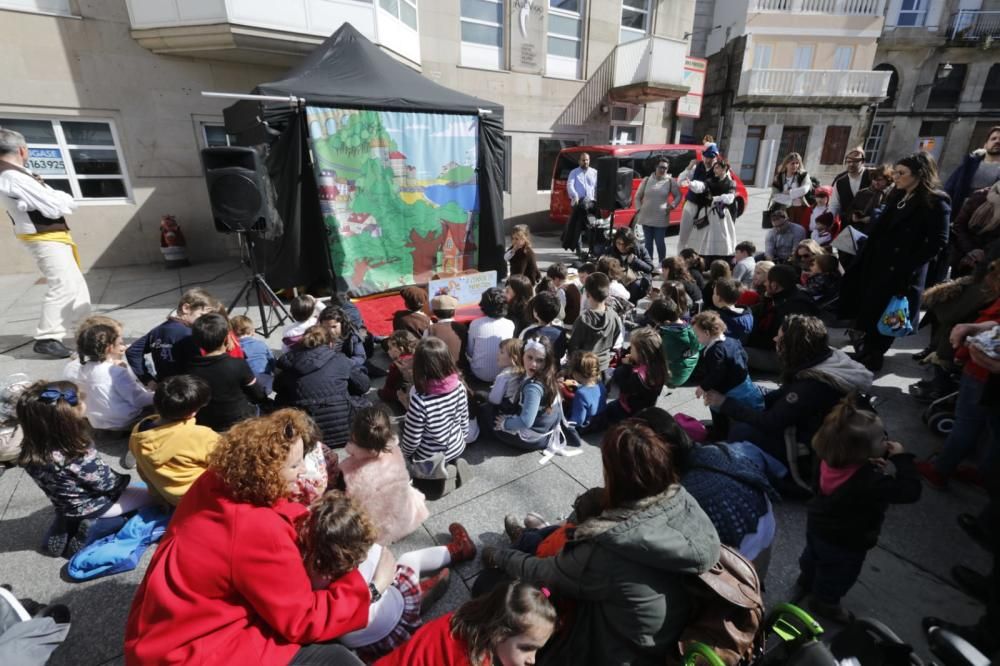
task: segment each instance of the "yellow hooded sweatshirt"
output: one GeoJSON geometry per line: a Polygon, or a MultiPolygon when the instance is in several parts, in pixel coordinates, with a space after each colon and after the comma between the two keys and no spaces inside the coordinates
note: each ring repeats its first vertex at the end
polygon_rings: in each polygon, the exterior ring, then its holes
{"type": "Polygon", "coordinates": [[[194,418],[154,425],[159,416],[151,416],[139,422],[133,430],[129,442],[129,447],[136,460],[136,468],[142,480],[146,482],[151,493],[159,497],[172,506],[176,506],[189,488],[206,469],[208,456],[217,444],[219,435],[208,427],[197,425],[194,418]]]}

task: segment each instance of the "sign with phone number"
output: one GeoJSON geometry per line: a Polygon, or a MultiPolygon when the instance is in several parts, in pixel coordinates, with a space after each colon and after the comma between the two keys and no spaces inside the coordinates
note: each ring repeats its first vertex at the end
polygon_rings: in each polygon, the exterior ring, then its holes
{"type": "Polygon", "coordinates": [[[29,156],[27,164],[27,168],[33,172],[40,175],[66,175],[65,163],[60,149],[56,148],[29,148],[29,156]]]}

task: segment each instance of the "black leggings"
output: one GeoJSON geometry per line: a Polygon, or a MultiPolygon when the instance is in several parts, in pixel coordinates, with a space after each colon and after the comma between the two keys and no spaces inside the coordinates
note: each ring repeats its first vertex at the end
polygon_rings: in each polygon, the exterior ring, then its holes
{"type": "Polygon", "coordinates": [[[329,643],[317,643],[304,646],[299,649],[291,663],[292,666],[303,665],[330,666],[363,666],[363,662],[352,652],[341,644],[331,642],[329,643]]]}

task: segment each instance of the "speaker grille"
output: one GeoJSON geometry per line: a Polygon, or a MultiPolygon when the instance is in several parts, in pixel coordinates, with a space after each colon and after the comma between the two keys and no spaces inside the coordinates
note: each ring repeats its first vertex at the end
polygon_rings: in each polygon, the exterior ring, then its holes
{"type": "Polygon", "coordinates": [[[261,209],[262,202],[260,193],[251,173],[225,173],[213,179],[210,188],[210,198],[216,216],[228,223],[235,223],[241,226],[248,226],[254,223],[261,209]]]}

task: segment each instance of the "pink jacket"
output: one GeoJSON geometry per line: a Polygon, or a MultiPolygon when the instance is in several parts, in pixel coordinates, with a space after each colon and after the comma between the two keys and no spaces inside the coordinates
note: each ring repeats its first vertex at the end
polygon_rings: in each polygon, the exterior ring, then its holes
{"type": "Polygon", "coordinates": [[[340,466],[347,494],[358,500],[380,531],[379,544],[388,545],[403,538],[417,529],[429,515],[422,493],[411,486],[404,460],[398,446],[398,442],[393,440],[390,451],[373,458],[360,459],[351,455],[341,461],[340,466]]]}

